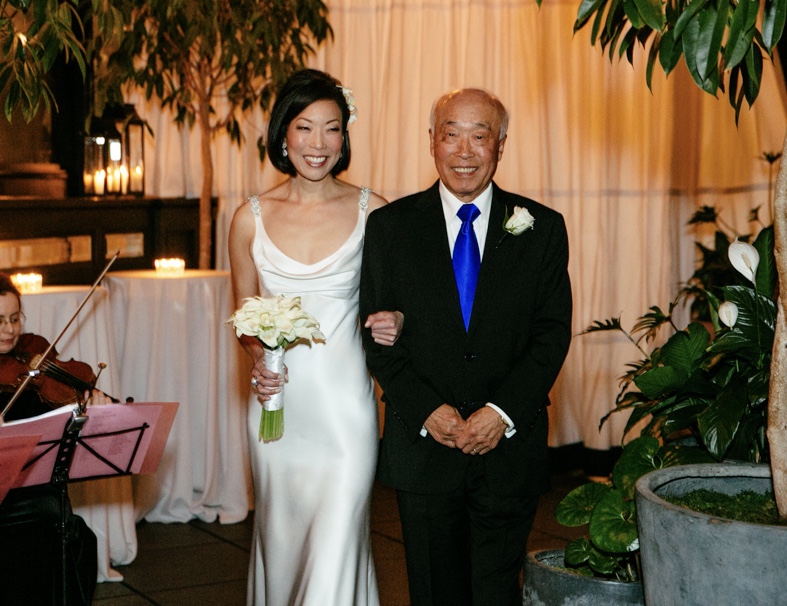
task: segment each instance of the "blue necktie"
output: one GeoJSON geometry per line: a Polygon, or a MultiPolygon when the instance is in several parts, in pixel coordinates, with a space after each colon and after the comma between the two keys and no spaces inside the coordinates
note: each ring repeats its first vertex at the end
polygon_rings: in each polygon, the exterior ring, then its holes
{"type": "Polygon", "coordinates": [[[459,294],[463,318],[466,330],[469,326],[480,265],[480,251],[472,223],[481,213],[474,204],[463,204],[456,215],[462,220],[462,225],[456,240],[452,259],[456,282],[459,294]]]}

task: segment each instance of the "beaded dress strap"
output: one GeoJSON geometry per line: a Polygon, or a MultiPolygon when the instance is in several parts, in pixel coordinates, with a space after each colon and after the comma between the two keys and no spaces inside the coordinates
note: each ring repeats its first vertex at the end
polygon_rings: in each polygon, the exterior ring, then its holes
{"type": "Polygon", "coordinates": [[[257,195],[253,195],[248,198],[252,213],[256,217],[261,217],[261,212],[259,200],[257,195]]]}
{"type": "Polygon", "coordinates": [[[358,204],[360,210],[364,212],[368,209],[368,202],[370,195],[372,191],[369,187],[361,187],[361,193],[358,204]]]}

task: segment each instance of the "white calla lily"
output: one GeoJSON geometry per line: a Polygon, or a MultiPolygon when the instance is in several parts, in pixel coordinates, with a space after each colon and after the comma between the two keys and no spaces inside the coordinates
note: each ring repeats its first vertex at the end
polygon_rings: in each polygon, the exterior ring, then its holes
{"type": "Polygon", "coordinates": [[[734,302],[726,301],[719,306],[718,313],[719,320],[729,328],[733,328],[737,320],[739,312],[737,305],[734,302]]]}
{"type": "Polygon", "coordinates": [[[728,256],[733,267],[747,279],[755,284],[757,268],[759,264],[759,254],[756,248],[750,244],[736,239],[728,248],[728,256]]]}

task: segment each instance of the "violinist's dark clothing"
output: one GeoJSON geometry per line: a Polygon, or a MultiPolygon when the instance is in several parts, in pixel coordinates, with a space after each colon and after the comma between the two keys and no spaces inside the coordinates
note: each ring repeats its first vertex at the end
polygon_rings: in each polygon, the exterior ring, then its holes
{"type": "MultiPolygon", "coordinates": [[[[60,491],[55,485],[47,485],[11,489],[0,505],[0,605],[5,606],[57,606],[64,603],[62,599],[61,574],[62,565],[61,554],[62,546],[59,528],[61,520],[60,491]]],[[[74,514],[67,497],[64,504],[66,515],[66,569],[69,606],[90,606],[97,579],[97,542],[95,534],[89,529],[82,518],[74,514]]],[[[26,390],[5,416],[6,421],[32,417],[51,410],[32,390],[26,390]]],[[[12,394],[0,392],[0,409],[4,408],[12,394]]]]}

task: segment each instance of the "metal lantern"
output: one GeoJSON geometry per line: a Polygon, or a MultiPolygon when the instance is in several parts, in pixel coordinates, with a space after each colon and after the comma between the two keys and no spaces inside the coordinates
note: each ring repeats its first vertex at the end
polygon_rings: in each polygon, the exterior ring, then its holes
{"type": "Polygon", "coordinates": [[[83,191],[85,195],[104,195],[106,192],[106,170],[105,159],[106,139],[104,135],[91,128],[91,132],[84,136],[83,181],[83,191]]]}
{"type": "Polygon", "coordinates": [[[105,135],[105,157],[106,177],[105,188],[107,194],[119,195],[125,192],[127,178],[127,174],[124,178],[123,161],[123,149],[121,135],[113,123],[107,121],[105,135]]]}
{"type": "Polygon", "coordinates": [[[127,117],[124,130],[125,150],[125,157],[128,174],[128,193],[139,196],[144,196],[145,169],[144,162],[144,123],[136,112],[134,105],[126,105],[126,113],[127,117]]]}

